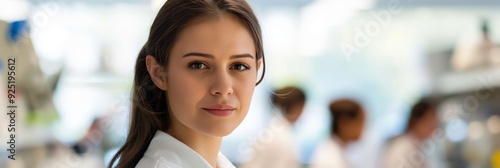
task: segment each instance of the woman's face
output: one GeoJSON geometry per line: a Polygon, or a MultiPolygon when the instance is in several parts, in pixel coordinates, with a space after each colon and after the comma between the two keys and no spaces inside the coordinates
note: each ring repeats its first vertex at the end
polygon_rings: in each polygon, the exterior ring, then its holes
{"type": "Polygon", "coordinates": [[[414,127],[413,131],[419,139],[426,139],[430,138],[435,130],[439,125],[439,121],[435,107],[431,109],[428,110],[430,111],[425,112],[425,114],[419,119],[417,121],[414,127]]]}
{"type": "Polygon", "coordinates": [[[260,66],[260,59],[256,65],[256,50],[252,36],[245,26],[235,17],[229,14],[225,14],[219,18],[203,18],[197,20],[182,30],[177,39],[171,51],[167,68],[166,88],[174,127],[184,127],[211,136],[224,136],[230,133],[242,122],[248,111],[257,79],[257,71],[260,66]]]}

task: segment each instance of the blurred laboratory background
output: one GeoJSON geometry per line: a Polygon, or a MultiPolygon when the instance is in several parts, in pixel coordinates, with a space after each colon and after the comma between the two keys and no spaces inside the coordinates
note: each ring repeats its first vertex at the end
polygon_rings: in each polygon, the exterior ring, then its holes
{"type": "MultiPolygon", "coordinates": [[[[290,147],[297,153],[292,157],[299,167],[321,167],[320,160],[340,160],[334,163],[345,162],[346,167],[392,167],[384,160],[396,160],[399,167],[480,168],[500,168],[500,0],[248,0],[262,25],[267,69],[263,82],[256,88],[249,113],[240,126],[231,134],[224,138],[221,151],[238,167],[254,162],[258,152],[265,153],[267,144],[282,137],[282,128],[274,118],[279,115],[285,124],[290,147]],[[293,93],[300,90],[303,96],[298,102],[295,98],[279,103],[273,94],[287,87],[297,88],[285,93],[293,93]],[[298,106],[299,112],[280,110],[279,106],[287,103],[298,106]],[[407,142],[408,152],[390,151],[392,145],[402,150],[407,142]],[[410,141],[404,142],[405,135],[410,135],[410,141]]],[[[164,0],[0,0],[0,81],[2,86],[0,106],[7,110],[8,58],[16,57],[16,104],[16,160],[9,159],[8,143],[10,134],[7,129],[10,119],[3,111],[0,117],[0,167],[12,168],[65,167],[105,167],[125,139],[128,127],[130,97],[135,59],[147,38],[150,26],[164,0]]],[[[286,157],[289,151],[284,151],[271,157],[286,157]]],[[[256,167],[275,167],[270,162],[256,167]]],[[[338,167],[324,163],[324,167],[338,167]]]]}

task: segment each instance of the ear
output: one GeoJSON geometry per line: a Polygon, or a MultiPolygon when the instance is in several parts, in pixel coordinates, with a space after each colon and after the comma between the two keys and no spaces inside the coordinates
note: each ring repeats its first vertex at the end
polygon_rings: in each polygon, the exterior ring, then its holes
{"type": "Polygon", "coordinates": [[[167,84],[165,72],[166,74],[166,72],[162,66],[158,64],[156,60],[153,56],[149,55],[147,55],[146,58],[146,66],[149,74],[152,80],[156,86],[162,90],[167,90],[167,84]]]}
{"type": "Polygon", "coordinates": [[[261,69],[260,68],[262,64],[262,58],[260,58],[257,63],[257,71],[261,69]]]}

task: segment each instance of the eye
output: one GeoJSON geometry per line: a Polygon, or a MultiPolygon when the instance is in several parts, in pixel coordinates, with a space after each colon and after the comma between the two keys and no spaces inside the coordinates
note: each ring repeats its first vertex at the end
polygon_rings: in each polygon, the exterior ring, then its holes
{"type": "Polygon", "coordinates": [[[208,66],[202,62],[196,61],[192,62],[188,65],[189,68],[194,69],[208,69],[208,66]]]}
{"type": "Polygon", "coordinates": [[[241,63],[235,63],[237,64],[233,64],[231,68],[232,69],[238,70],[240,71],[244,71],[250,69],[250,68],[247,64],[241,63]]]}

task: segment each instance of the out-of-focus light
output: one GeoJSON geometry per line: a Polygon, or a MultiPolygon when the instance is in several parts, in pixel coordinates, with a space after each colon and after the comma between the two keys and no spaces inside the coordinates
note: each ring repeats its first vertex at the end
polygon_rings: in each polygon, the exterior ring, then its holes
{"type": "Polygon", "coordinates": [[[467,131],[467,125],[464,120],[460,119],[455,119],[448,123],[447,124],[445,127],[445,134],[448,139],[453,142],[460,142],[460,141],[464,140],[467,134],[466,129],[467,131]]]}
{"type": "Polygon", "coordinates": [[[330,45],[328,42],[327,37],[334,26],[338,26],[343,24],[347,21],[359,10],[367,9],[373,6],[373,0],[356,0],[352,1],[336,0],[319,0],[303,8],[301,12],[300,27],[299,48],[302,56],[317,56],[326,51],[330,45]]]}
{"type": "Polygon", "coordinates": [[[316,3],[319,4],[329,4],[331,8],[332,7],[347,8],[355,10],[364,10],[372,8],[375,4],[375,0],[353,0],[349,1],[341,0],[317,0],[316,3]]]}
{"type": "Polygon", "coordinates": [[[468,138],[474,140],[480,139],[483,135],[484,133],[484,129],[483,125],[479,122],[475,121],[476,122],[471,122],[469,125],[468,134],[468,138]]]}
{"type": "Polygon", "coordinates": [[[496,115],[492,116],[487,120],[487,126],[489,131],[493,134],[500,133],[500,117],[496,115]]]}
{"type": "Polygon", "coordinates": [[[95,36],[85,35],[83,33],[80,35],[76,35],[72,37],[72,43],[69,43],[67,47],[67,58],[71,58],[65,60],[66,68],[74,72],[83,74],[87,74],[92,73],[98,70],[99,66],[100,66],[101,60],[100,54],[101,50],[99,42],[95,36]]]}
{"type": "Polygon", "coordinates": [[[500,149],[499,149],[493,154],[492,159],[492,164],[493,168],[500,168],[500,149]]]}
{"type": "Polygon", "coordinates": [[[151,7],[155,10],[159,10],[167,0],[151,0],[151,7]]]}
{"type": "Polygon", "coordinates": [[[296,21],[294,17],[291,17],[295,14],[291,11],[287,10],[275,10],[269,12],[266,17],[263,21],[263,28],[264,32],[267,36],[264,37],[266,42],[268,46],[273,46],[268,48],[268,52],[274,55],[288,55],[288,56],[296,54],[296,40],[295,36],[296,32],[296,21]]]}
{"type": "Polygon", "coordinates": [[[0,0],[0,20],[4,20],[5,21],[10,22],[18,20],[26,20],[30,11],[31,7],[31,5],[28,1],[22,0],[0,0]]]}
{"type": "Polygon", "coordinates": [[[442,118],[444,122],[448,122],[460,117],[460,114],[466,113],[465,112],[461,107],[459,103],[455,101],[451,101],[451,102],[444,103],[440,108],[440,111],[444,111],[443,118],[442,118]]]}

